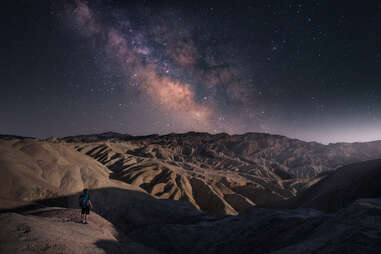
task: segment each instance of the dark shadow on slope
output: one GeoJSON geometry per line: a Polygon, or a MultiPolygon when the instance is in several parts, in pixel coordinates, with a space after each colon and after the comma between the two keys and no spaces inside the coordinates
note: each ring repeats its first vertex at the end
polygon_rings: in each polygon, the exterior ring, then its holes
{"type": "Polygon", "coordinates": [[[125,243],[116,241],[108,240],[100,240],[95,243],[95,244],[98,248],[103,249],[106,254],[160,254],[161,252],[149,248],[140,244],[134,243],[136,242],[131,242],[125,243]]]}
{"type": "MultiPolygon", "coordinates": [[[[163,200],[156,199],[143,192],[111,187],[113,188],[105,188],[90,190],[89,193],[94,206],[94,211],[112,223],[118,231],[127,234],[135,229],[151,225],[178,224],[191,224],[197,222],[204,215],[197,210],[189,203],[185,201],[163,200]]],[[[1,209],[0,213],[7,213],[11,212],[20,213],[26,213],[38,209],[49,207],[78,208],[78,216],[80,212],[79,208],[78,199],[81,192],[73,195],[54,197],[41,200],[36,200],[33,204],[9,209],[1,209]]]]}
{"type": "Polygon", "coordinates": [[[103,249],[106,254],[128,254],[127,250],[126,252],[127,247],[126,245],[116,241],[108,240],[100,240],[95,243],[95,244],[98,248],[103,249]]]}
{"type": "MultiPolygon", "coordinates": [[[[319,253],[344,253],[348,250],[358,250],[352,253],[373,253],[380,248],[379,233],[381,208],[364,206],[360,207],[353,207],[331,216],[327,216],[314,210],[306,209],[291,210],[287,209],[274,209],[252,208],[238,216],[227,216],[221,219],[211,216],[205,216],[185,202],[169,200],[157,200],[142,192],[115,188],[105,188],[89,191],[97,212],[112,223],[119,232],[118,241],[100,240],[94,244],[108,253],[153,253],[143,246],[149,246],[164,253],[218,253],[222,254],[239,253],[266,253],[291,248],[291,251],[283,253],[297,253],[298,246],[304,245],[308,249],[302,253],[313,253],[319,246],[319,253]],[[121,237],[128,234],[129,238],[140,244],[137,244],[121,237]]],[[[47,206],[78,207],[78,194],[36,201],[36,205],[47,206]]],[[[31,206],[17,207],[15,212],[26,212],[31,206]]],[[[0,212],[9,212],[9,208],[0,212]]]]}
{"type": "MultiPolygon", "coordinates": [[[[95,212],[113,224],[117,232],[117,236],[118,241],[100,241],[95,244],[106,251],[104,253],[130,253],[124,249],[127,245],[129,249],[137,247],[135,252],[133,249],[131,253],[154,253],[149,249],[145,250],[145,247],[127,240],[127,235],[135,230],[140,229],[149,228],[153,226],[160,228],[167,224],[186,225],[197,223],[205,217],[205,214],[197,210],[189,203],[185,201],[163,200],[156,199],[143,192],[116,188],[102,188],[89,191],[90,196],[93,203],[95,212]]],[[[78,198],[81,193],[77,194],[57,197],[34,201],[34,204],[7,209],[0,210],[0,214],[12,212],[27,215],[41,216],[40,212],[35,210],[52,207],[73,208],[78,209],[78,219],[80,216],[80,211],[78,202],[78,198]]],[[[156,243],[151,243],[152,247],[156,243]]],[[[139,241],[139,239],[134,240],[139,241]]]]}
{"type": "Polygon", "coordinates": [[[328,212],[335,212],[349,205],[357,199],[366,198],[377,198],[381,196],[381,160],[372,160],[363,162],[356,163],[342,167],[330,173],[323,179],[306,190],[297,197],[297,206],[312,208],[328,212]]]}

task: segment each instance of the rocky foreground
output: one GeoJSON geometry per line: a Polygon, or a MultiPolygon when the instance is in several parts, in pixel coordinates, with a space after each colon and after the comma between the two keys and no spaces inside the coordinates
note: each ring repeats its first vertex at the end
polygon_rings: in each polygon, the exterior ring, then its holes
{"type": "Polygon", "coordinates": [[[2,175],[0,179],[0,253],[234,253],[379,253],[381,234],[381,209],[379,197],[381,197],[381,160],[364,161],[381,157],[381,142],[322,145],[265,134],[251,134],[231,136],[224,134],[213,135],[202,133],[174,134],[163,136],[134,137],[114,133],[43,140],[10,136],[0,136],[0,168],[2,175]],[[79,224],[78,196],[83,188],[89,188],[95,208],[88,225],[79,224]],[[353,161],[358,163],[340,167],[353,161]]]}
{"type": "MultiPolygon", "coordinates": [[[[54,208],[32,211],[27,214],[11,213],[0,214],[0,253],[7,253],[379,253],[381,246],[381,199],[367,199],[358,201],[334,214],[327,214],[311,209],[277,209],[251,208],[244,213],[237,216],[229,216],[220,218],[208,215],[195,215],[184,220],[178,218],[177,222],[166,223],[157,221],[129,229],[116,231],[115,226],[96,214],[92,214],[88,225],[78,224],[78,216],[79,210],[54,208]]],[[[125,215],[126,220],[134,221],[133,217],[125,215]]],[[[118,224],[122,228],[127,226],[118,224]]],[[[151,216],[157,215],[154,211],[151,216]]]]}

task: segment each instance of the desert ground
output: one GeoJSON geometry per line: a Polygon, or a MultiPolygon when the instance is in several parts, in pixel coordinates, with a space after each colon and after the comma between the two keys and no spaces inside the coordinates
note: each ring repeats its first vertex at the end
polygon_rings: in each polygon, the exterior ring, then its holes
{"type": "Polygon", "coordinates": [[[381,141],[362,143],[340,143],[325,145],[314,142],[306,142],[281,136],[257,133],[238,135],[198,133],[194,132],[181,134],[155,135],[137,137],[110,132],[106,133],[59,138],[39,139],[0,135],[0,168],[2,176],[0,180],[0,253],[378,253],[381,248],[381,190],[379,183],[381,175],[381,141]],[[80,224],[78,197],[84,188],[88,188],[94,208],[89,217],[89,225],[80,224]]]}

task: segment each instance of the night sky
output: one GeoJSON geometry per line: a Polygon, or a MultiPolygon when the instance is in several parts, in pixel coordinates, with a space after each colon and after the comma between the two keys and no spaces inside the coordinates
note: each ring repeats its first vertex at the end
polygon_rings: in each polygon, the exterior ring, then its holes
{"type": "Polygon", "coordinates": [[[86,1],[82,0],[52,1],[2,1],[3,12],[1,47],[0,133],[40,137],[73,135],[113,131],[135,135],[177,133],[191,131],[237,134],[249,132],[264,132],[324,143],[347,141],[365,141],[381,139],[381,1],[190,1],[186,4],[176,1],[86,1]]]}

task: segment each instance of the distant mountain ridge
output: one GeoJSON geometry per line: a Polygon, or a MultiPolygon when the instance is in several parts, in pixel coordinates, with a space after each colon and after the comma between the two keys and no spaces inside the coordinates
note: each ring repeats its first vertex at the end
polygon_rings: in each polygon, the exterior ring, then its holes
{"type": "Polygon", "coordinates": [[[263,133],[248,133],[240,135],[230,135],[225,133],[215,134],[192,132],[180,134],[174,134],[160,135],[156,134],[144,136],[134,136],[112,132],[106,132],[106,133],[65,137],[60,139],[69,142],[84,142],[88,143],[104,141],[108,140],[113,141],[126,141],[142,145],[141,151],[136,151],[139,155],[144,157],[143,151],[145,147],[151,144],[156,146],[161,149],[169,149],[181,151],[182,152],[174,155],[177,159],[195,155],[201,158],[210,158],[223,159],[227,157],[233,157],[258,167],[267,168],[274,172],[276,171],[281,175],[286,175],[300,178],[311,177],[315,176],[325,171],[330,171],[345,165],[356,162],[381,158],[381,141],[346,143],[334,143],[326,145],[315,142],[307,142],[278,135],[274,135],[263,133]]]}
{"type": "MultiPolygon", "coordinates": [[[[155,157],[163,160],[163,153],[169,152],[172,156],[171,160],[187,160],[192,159],[196,156],[198,160],[223,160],[228,158],[251,165],[253,170],[257,168],[268,169],[282,178],[303,178],[316,176],[323,172],[333,170],[345,165],[357,162],[381,158],[381,140],[368,142],[342,143],[331,143],[326,145],[315,142],[308,142],[283,136],[264,133],[248,133],[240,135],[231,135],[224,133],[214,134],[195,132],[190,132],[179,134],[171,134],[161,135],[155,134],[143,136],[135,136],[113,132],[103,132],[105,133],[70,136],[61,138],[54,138],[54,140],[75,143],[118,142],[129,142],[139,146],[139,150],[129,151],[141,156],[155,157]],[[154,154],[144,153],[145,149],[151,145],[157,147],[154,154]]],[[[22,139],[27,138],[14,135],[0,135],[0,139],[22,139]]]]}
{"type": "Polygon", "coordinates": [[[0,134],[0,140],[5,140],[20,139],[37,139],[33,137],[28,137],[16,135],[14,135],[0,134]]]}
{"type": "Polygon", "coordinates": [[[115,132],[103,132],[105,133],[95,134],[89,134],[70,136],[60,138],[60,140],[64,140],[68,142],[89,142],[102,141],[110,139],[127,140],[131,138],[132,136],[128,134],[122,134],[115,132]]]}

